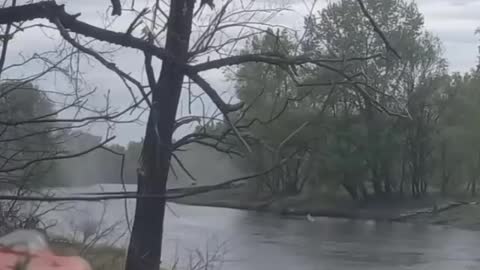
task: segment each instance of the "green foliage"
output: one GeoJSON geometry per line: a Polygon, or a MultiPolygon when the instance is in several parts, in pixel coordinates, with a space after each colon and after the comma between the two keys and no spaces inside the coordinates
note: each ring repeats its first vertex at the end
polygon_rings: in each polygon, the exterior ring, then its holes
{"type": "MultiPolygon", "coordinates": [[[[59,149],[59,137],[62,132],[57,132],[54,124],[46,122],[34,122],[17,126],[5,124],[0,124],[0,160],[1,166],[0,171],[9,171],[1,174],[2,182],[13,183],[17,185],[40,185],[49,181],[47,173],[53,166],[53,162],[47,162],[37,163],[23,169],[24,165],[35,160],[48,158],[56,154],[59,149]]],[[[13,81],[0,82],[0,121],[3,123],[30,121],[37,119],[51,119],[57,117],[54,113],[54,107],[47,95],[29,82],[13,81]]]]}
{"type": "MultiPolygon", "coordinates": [[[[256,191],[263,195],[293,195],[308,190],[343,188],[353,199],[390,198],[397,194],[418,197],[424,195],[432,187],[446,193],[467,188],[474,195],[480,175],[480,79],[479,72],[447,75],[447,63],[442,55],[442,45],[437,37],[425,30],[424,19],[415,2],[404,0],[364,0],[365,4],[373,18],[401,58],[387,50],[384,42],[361,11],[356,0],[341,0],[332,2],[315,16],[305,17],[305,34],[300,43],[291,32],[270,29],[262,35],[253,36],[242,53],[287,56],[305,54],[316,58],[335,59],[358,58],[352,61],[329,62],[325,65],[305,65],[300,68],[254,63],[242,64],[231,77],[235,81],[236,97],[246,104],[246,111],[231,113],[230,118],[236,122],[254,152],[246,154],[242,144],[229,130],[228,124],[217,120],[196,128],[196,133],[218,136],[228,135],[222,144],[215,145],[220,150],[245,154],[245,159],[235,159],[241,169],[247,171],[265,171],[285,159],[289,160],[258,181],[256,191]],[[388,115],[385,111],[406,115],[402,117],[388,115]],[[305,84],[299,87],[298,80],[305,84]]],[[[100,149],[84,156],[34,168],[53,171],[49,181],[67,184],[120,183],[122,156],[100,149]]],[[[11,82],[0,85],[0,121],[22,121],[45,115],[55,118],[53,107],[47,96],[30,84],[11,82]],[[16,91],[7,91],[13,85],[16,91]]],[[[20,140],[0,143],[3,158],[13,155],[15,150],[22,149],[10,162],[10,166],[45,155],[46,146],[56,145],[58,138],[67,139],[68,144],[58,149],[69,153],[75,153],[100,143],[102,138],[83,132],[64,134],[47,132],[20,140]]],[[[109,145],[114,152],[125,155],[123,176],[127,183],[135,183],[142,142],[130,142],[126,147],[119,145],[109,145]]],[[[21,137],[27,134],[52,128],[52,124],[40,123],[24,127],[7,128],[0,138],[21,137]]],[[[215,140],[208,138],[201,143],[213,145],[215,140]]],[[[178,164],[172,163],[175,172],[182,171],[178,164]]],[[[30,175],[34,171],[22,171],[22,175],[30,175]]]]}
{"type": "MultiPolygon", "coordinates": [[[[244,64],[235,74],[237,97],[248,105],[242,123],[251,123],[248,136],[252,137],[254,152],[244,162],[253,169],[266,169],[285,157],[292,158],[260,183],[259,190],[274,193],[295,193],[306,187],[341,186],[355,199],[371,197],[389,197],[396,193],[405,194],[409,189],[413,196],[420,196],[426,193],[429,185],[437,182],[432,180],[438,173],[438,144],[447,133],[442,124],[446,115],[443,104],[454,102],[444,100],[445,91],[454,91],[450,86],[451,78],[446,74],[447,65],[442,56],[441,44],[438,38],[425,31],[423,18],[414,2],[401,0],[370,0],[364,1],[375,20],[402,58],[398,59],[386,49],[383,41],[374,31],[355,0],[344,0],[331,3],[316,16],[305,18],[305,38],[300,45],[286,32],[270,31],[261,37],[254,37],[245,52],[252,53],[273,53],[287,56],[297,53],[299,48],[305,53],[321,58],[340,58],[363,57],[368,59],[331,64],[329,69],[318,66],[310,66],[297,70],[297,77],[310,85],[298,87],[286,68],[254,63],[244,64]],[[408,117],[402,118],[386,115],[384,110],[402,113],[408,111],[408,117]],[[354,74],[356,85],[351,84],[343,74],[354,74]],[[371,57],[380,53],[383,57],[371,57]],[[327,82],[336,82],[334,87],[327,82]]],[[[456,147],[449,146],[449,154],[456,147]]],[[[469,115],[475,112],[464,112],[469,115]]]]}
{"type": "Polygon", "coordinates": [[[61,126],[52,121],[36,121],[40,120],[52,120],[57,117],[54,104],[49,98],[47,94],[31,83],[18,81],[5,81],[0,84],[0,172],[5,170],[9,172],[0,173],[0,181],[3,187],[22,186],[37,187],[63,185],[87,185],[97,183],[120,183],[122,168],[122,154],[125,154],[123,177],[127,183],[136,183],[136,173],[142,142],[130,142],[126,148],[120,145],[110,145],[107,147],[118,154],[113,153],[104,149],[98,149],[85,155],[69,159],[52,161],[48,159],[61,155],[72,155],[96,146],[102,142],[102,137],[93,135],[86,132],[71,129],[67,126],[61,126]],[[36,162],[24,168],[24,164],[43,159],[48,161],[36,162]],[[12,125],[4,123],[12,123],[26,121],[26,124],[12,125]]]}
{"type": "Polygon", "coordinates": [[[468,183],[467,187],[474,195],[476,192],[476,184],[480,177],[480,129],[478,124],[480,119],[480,77],[475,73],[468,73],[463,75],[457,74],[452,75],[439,102],[441,108],[441,112],[439,120],[437,142],[441,151],[438,157],[438,163],[442,173],[441,178],[442,189],[458,189],[462,183],[468,183]]]}

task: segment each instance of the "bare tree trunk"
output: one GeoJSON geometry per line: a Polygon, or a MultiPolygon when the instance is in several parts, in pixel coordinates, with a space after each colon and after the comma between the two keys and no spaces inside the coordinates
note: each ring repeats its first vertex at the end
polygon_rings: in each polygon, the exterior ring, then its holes
{"type": "Polygon", "coordinates": [[[411,171],[411,189],[412,197],[416,198],[417,196],[418,191],[418,187],[417,180],[418,182],[417,172],[414,164],[411,165],[413,165],[411,171]]]}
{"type": "Polygon", "coordinates": [[[375,117],[373,105],[367,96],[363,96],[365,103],[364,113],[366,128],[367,126],[367,131],[368,155],[368,166],[371,173],[371,182],[373,186],[374,194],[377,198],[381,197],[383,193],[382,184],[379,175],[378,171],[379,169],[378,148],[377,146],[379,141],[378,136],[378,128],[375,122],[375,117]]]}
{"type": "MultiPolygon", "coordinates": [[[[162,64],[162,68],[158,82],[149,79],[149,84],[152,89],[152,107],[147,125],[146,133],[142,155],[142,171],[138,178],[139,182],[137,193],[141,195],[151,194],[160,195],[165,195],[170,163],[173,130],[184,77],[184,72],[181,66],[171,61],[165,60],[162,64]]],[[[165,207],[166,199],[154,198],[137,200],[136,210],[126,263],[126,270],[159,270],[161,261],[163,229],[165,207]]],[[[166,51],[178,61],[187,63],[189,42],[191,32],[193,11],[195,1],[187,0],[172,0],[170,4],[170,11],[167,29],[166,51]]]]}
{"type": "Polygon", "coordinates": [[[402,197],[404,194],[404,188],[406,176],[406,161],[405,154],[403,151],[402,155],[401,164],[401,177],[399,187],[399,192],[402,197]]]}
{"type": "Polygon", "coordinates": [[[447,189],[449,181],[450,178],[449,173],[446,167],[447,167],[446,154],[446,143],[444,142],[442,142],[441,149],[441,161],[442,173],[441,192],[442,195],[446,195],[447,193],[447,189]]]}
{"type": "Polygon", "coordinates": [[[420,148],[419,162],[418,166],[419,170],[419,175],[420,195],[422,195],[423,196],[427,194],[428,187],[427,178],[427,171],[426,164],[427,158],[426,147],[425,142],[421,142],[420,144],[419,142],[420,148]]]}
{"type": "Polygon", "coordinates": [[[353,200],[358,200],[359,196],[358,195],[358,190],[356,185],[354,184],[349,183],[349,179],[346,173],[343,173],[343,181],[342,185],[343,187],[347,192],[353,200]]]}
{"type": "Polygon", "coordinates": [[[418,165],[418,157],[417,153],[414,153],[413,157],[412,155],[411,168],[411,177],[412,193],[412,197],[417,198],[420,196],[420,181],[418,165]]]}
{"type": "Polygon", "coordinates": [[[357,188],[353,185],[346,183],[342,183],[342,185],[347,192],[354,201],[358,200],[358,195],[357,188]]]}
{"type": "Polygon", "coordinates": [[[384,181],[384,190],[388,198],[391,194],[393,190],[391,179],[390,165],[389,162],[391,161],[384,161],[382,165],[382,167],[383,173],[382,173],[384,181]]]}
{"type": "Polygon", "coordinates": [[[476,178],[472,178],[471,189],[471,194],[473,197],[476,196],[476,178]]]}
{"type": "Polygon", "coordinates": [[[383,190],[381,182],[375,172],[374,175],[372,179],[373,188],[375,196],[378,198],[380,198],[383,194],[383,190]]]}
{"type": "Polygon", "coordinates": [[[471,179],[472,179],[471,186],[471,194],[472,196],[476,196],[477,184],[477,179],[479,175],[480,169],[480,150],[477,155],[477,166],[471,179]]]}
{"type": "Polygon", "coordinates": [[[368,200],[369,196],[368,191],[363,181],[359,183],[359,189],[362,195],[363,199],[364,200],[368,200]]]}

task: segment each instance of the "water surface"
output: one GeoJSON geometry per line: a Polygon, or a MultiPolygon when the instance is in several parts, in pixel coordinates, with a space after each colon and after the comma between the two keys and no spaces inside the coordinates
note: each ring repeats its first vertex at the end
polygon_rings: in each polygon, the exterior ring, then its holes
{"type": "MultiPolygon", "coordinates": [[[[446,227],[350,220],[323,218],[317,218],[315,222],[309,222],[305,219],[282,218],[271,214],[219,208],[187,206],[170,203],[170,209],[166,214],[164,250],[164,261],[171,264],[178,258],[180,262],[185,263],[198,254],[213,256],[217,255],[216,259],[223,262],[218,269],[237,270],[271,270],[288,269],[311,270],[397,270],[412,269],[453,270],[480,269],[480,234],[476,232],[454,229],[446,227]]],[[[102,227],[119,222],[114,234],[109,235],[108,241],[119,239],[115,245],[124,246],[127,241],[127,236],[122,234],[127,230],[124,201],[110,201],[106,203],[75,203],[73,209],[50,214],[51,219],[60,219],[55,231],[60,234],[72,236],[75,228],[85,220],[99,220],[103,214],[102,227]]],[[[133,214],[134,204],[131,200],[127,206],[130,218],[133,214]]],[[[118,191],[119,187],[108,186],[118,191]]],[[[92,191],[90,187],[81,191],[92,191]]],[[[81,190],[75,188],[74,193],[81,190]]]]}

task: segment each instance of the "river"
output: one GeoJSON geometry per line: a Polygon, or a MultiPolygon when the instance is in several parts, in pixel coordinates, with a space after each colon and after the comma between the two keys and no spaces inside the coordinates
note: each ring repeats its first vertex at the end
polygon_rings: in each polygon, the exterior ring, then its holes
{"type": "MultiPolygon", "coordinates": [[[[183,264],[196,254],[218,255],[217,261],[222,261],[215,269],[240,270],[277,270],[288,269],[311,270],[376,270],[402,270],[406,269],[459,270],[480,269],[480,234],[476,232],[454,229],[447,227],[322,218],[316,218],[314,222],[310,222],[305,219],[282,218],[271,214],[219,208],[188,206],[170,203],[165,222],[164,261],[172,265],[176,257],[183,264]]],[[[103,241],[111,241],[120,238],[115,245],[124,246],[127,241],[127,236],[121,234],[127,230],[124,201],[110,201],[105,203],[85,202],[64,205],[68,210],[49,213],[48,218],[59,222],[52,232],[72,237],[74,231],[78,231],[78,225],[87,219],[98,221],[103,215],[102,228],[106,228],[119,221],[118,228],[103,241]]],[[[133,201],[129,201],[127,207],[131,218],[134,207],[133,201]]],[[[90,191],[96,188],[75,188],[73,192],[90,191]]],[[[119,190],[118,187],[108,186],[106,190],[119,190]]]]}

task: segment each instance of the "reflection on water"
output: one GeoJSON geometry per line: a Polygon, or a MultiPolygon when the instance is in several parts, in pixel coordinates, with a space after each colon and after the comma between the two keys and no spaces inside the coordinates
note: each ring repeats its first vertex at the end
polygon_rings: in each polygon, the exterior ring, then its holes
{"type": "MultiPolygon", "coordinates": [[[[175,257],[185,262],[195,249],[203,253],[224,252],[222,269],[237,270],[263,269],[268,270],[289,269],[324,270],[377,269],[381,270],[426,269],[451,270],[480,269],[480,255],[478,251],[480,244],[480,236],[474,232],[458,230],[444,227],[432,227],[419,225],[321,218],[317,218],[314,223],[301,219],[280,218],[270,214],[227,209],[187,206],[170,204],[171,211],[167,211],[166,218],[164,250],[165,254],[164,259],[172,263],[175,257]]],[[[76,210],[51,214],[51,218],[61,219],[55,231],[60,234],[68,235],[72,233],[72,223],[78,222],[86,216],[99,218],[102,214],[103,203],[75,203],[76,210]]],[[[112,239],[118,237],[126,228],[124,217],[124,201],[111,201],[105,204],[105,223],[123,222],[112,239]]],[[[129,201],[128,207],[131,218],[134,208],[133,201],[129,201]]],[[[124,236],[117,244],[124,245],[127,240],[124,236]]],[[[114,191],[120,188],[109,186],[114,191]]]]}

